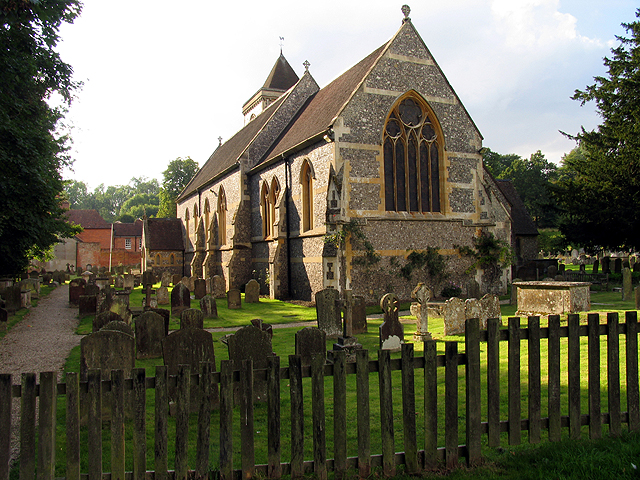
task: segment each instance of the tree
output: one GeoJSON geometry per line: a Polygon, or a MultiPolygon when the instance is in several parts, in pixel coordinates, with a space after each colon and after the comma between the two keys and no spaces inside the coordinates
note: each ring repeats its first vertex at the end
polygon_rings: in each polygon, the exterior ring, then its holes
{"type": "Polygon", "coordinates": [[[57,133],[60,122],[79,84],[72,80],[72,67],[62,61],[55,49],[59,40],[58,32],[62,22],[72,23],[82,10],[79,0],[61,0],[54,2],[38,2],[22,0],[0,2],[0,118],[0,163],[2,170],[0,177],[0,273],[12,275],[18,274],[27,267],[30,258],[41,257],[61,238],[74,236],[79,230],[66,222],[60,202],[63,189],[61,168],[71,163],[67,153],[69,137],[57,133]],[[61,106],[52,106],[49,102],[55,95],[61,106]]]}
{"type": "Polygon", "coordinates": [[[482,148],[483,163],[484,165],[494,178],[501,178],[500,175],[516,160],[522,158],[516,154],[510,154],[504,155],[493,151],[488,148],[482,148]]]}
{"type": "MultiPolygon", "coordinates": [[[[640,20],[623,25],[629,37],[617,37],[621,44],[611,50],[613,57],[603,59],[608,75],[595,77],[595,82],[583,91],[577,90],[572,98],[584,104],[595,100],[596,108],[603,121],[595,130],[588,131],[584,129],[573,138],[579,142],[583,155],[574,155],[563,160],[568,174],[557,183],[554,193],[562,210],[560,229],[570,242],[577,242],[591,249],[604,248],[640,248],[640,20]]],[[[640,8],[635,15],[640,19],[640,8]]]]}
{"type": "Polygon", "coordinates": [[[124,202],[120,210],[119,220],[126,223],[124,219],[133,218],[133,221],[138,218],[142,218],[145,214],[148,217],[155,217],[159,208],[159,196],[146,193],[138,193],[124,202]]]}
{"type": "Polygon", "coordinates": [[[198,163],[193,160],[189,157],[183,158],[180,157],[170,162],[167,168],[163,173],[163,182],[160,194],[160,207],[157,216],[166,218],[177,216],[176,200],[178,196],[197,172],[199,169],[198,163]]]}

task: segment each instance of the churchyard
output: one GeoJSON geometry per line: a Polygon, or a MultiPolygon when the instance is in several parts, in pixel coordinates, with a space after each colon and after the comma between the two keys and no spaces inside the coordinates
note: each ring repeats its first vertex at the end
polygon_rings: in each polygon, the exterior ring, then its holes
{"type": "MultiPolygon", "coordinates": [[[[475,464],[481,455],[496,455],[489,447],[514,448],[548,438],[597,438],[608,431],[622,431],[621,424],[638,427],[637,397],[626,390],[626,344],[623,335],[618,343],[620,394],[617,400],[606,395],[616,385],[607,375],[607,364],[615,365],[609,346],[616,336],[586,337],[587,332],[606,333],[603,327],[589,328],[586,311],[572,318],[570,328],[566,316],[549,323],[546,317],[528,327],[526,318],[512,321],[516,306],[501,305],[503,328],[490,320],[488,333],[446,336],[442,318],[430,317],[428,327],[434,342],[412,342],[416,329],[415,316],[402,315],[405,344],[402,352],[379,352],[381,318],[367,320],[367,331],[356,334],[361,349],[353,365],[334,355],[332,362],[299,369],[300,389],[294,394],[292,384],[297,364],[288,357],[295,354],[296,334],[302,326],[273,329],[270,348],[280,365],[267,363],[254,372],[254,395],[269,374],[274,379],[259,402],[234,401],[235,392],[224,387],[229,357],[230,332],[212,331],[211,338],[215,357],[212,410],[196,406],[191,412],[180,410],[179,402],[159,417],[155,402],[166,371],[163,358],[135,359],[132,381],[123,383],[121,411],[111,401],[117,377],[103,384],[103,413],[97,416],[91,405],[96,377],[90,370],[75,399],[83,398],[78,418],[79,472],[114,471],[114,464],[133,472],[139,464],[150,470],[166,461],[167,470],[219,469],[222,479],[232,470],[279,476],[275,466],[285,461],[279,473],[291,474],[297,466],[291,452],[299,451],[304,463],[297,464],[299,472],[315,472],[321,478],[331,471],[347,467],[379,468],[387,475],[431,465],[454,466],[465,459],[475,464]],[[362,452],[363,398],[367,398],[368,452],[362,452]],[[101,440],[102,458],[99,466],[87,452],[95,450],[97,438],[101,440]],[[159,418],[165,429],[159,461],[157,427],[159,418]],[[593,372],[598,364],[599,394],[594,395],[595,384],[585,372],[593,372]],[[591,423],[586,412],[602,411],[602,422],[591,423]],[[242,427],[249,420],[241,414],[251,404],[250,431],[242,427]],[[279,419],[277,443],[274,438],[274,408],[279,419]],[[520,335],[519,343],[505,342],[514,331],[520,335]],[[209,448],[203,448],[202,437],[208,428],[209,448]],[[124,438],[123,456],[119,456],[118,438],[124,438]],[[263,400],[279,396],[277,405],[263,400]],[[319,424],[326,433],[320,438],[317,433],[319,424]],[[467,381],[469,375],[479,380],[479,384],[467,381]],[[362,365],[368,365],[368,373],[362,374],[362,365]],[[355,460],[367,456],[369,463],[355,460]],[[468,362],[471,354],[479,362],[468,362]],[[111,415],[122,414],[117,422],[111,415]],[[396,470],[396,462],[405,465],[396,470]]],[[[218,319],[200,319],[204,328],[245,326],[255,317],[269,324],[282,324],[315,320],[316,309],[262,298],[258,303],[245,303],[244,293],[240,309],[228,309],[226,299],[216,299],[218,319]]],[[[70,375],[58,387],[55,445],[56,476],[64,476],[75,453],[67,451],[69,435],[68,409],[78,376],[70,375]]],[[[625,311],[635,309],[634,301],[621,301],[619,292],[594,292],[591,311],[618,312],[621,334],[636,323],[625,324],[625,311]]],[[[82,372],[80,346],[71,352],[64,370],[68,372],[82,372]]],[[[145,299],[142,287],[134,287],[129,298],[130,305],[141,305],[145,299]]],[[[81,320],[78,333],[91,334],[94,315],[81,320]]],[[[178,368],[167,392],[177,387],[186,373],[178,368]]],[[[181,322],[172,315],[168,327],[177,332],[181,322]]],[[[334,351],[335,337],[325,340],[326,351],[334,351]]],[[[606,313],[590,322],[607,323],[606,313]]],[[[192,381],[202,382],[204,377],[191,376],[192,381]]]]}

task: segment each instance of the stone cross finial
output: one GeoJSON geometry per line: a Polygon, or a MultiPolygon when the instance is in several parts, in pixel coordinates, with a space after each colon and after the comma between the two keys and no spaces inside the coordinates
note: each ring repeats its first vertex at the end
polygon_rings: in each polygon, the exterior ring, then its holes
{"type": "Polygon", "coordinates": [[[401,10],[404,15],[403,23],[410,20],[409,15],[411,10],[409,6],[405,4],[401,8],[401,10]]]}
{"type": "Polygon", "coordinates": [[[219,142],[219,146],[221,146],[222,142],[222,138],[220,135],[218,138],[219,142]]]}
{"type": "Polygon", "coordinates": [[[310,62],[308,60],[304,60],[306,61],[303,64],[303,65],[305,68],[305,72],[308,72],[309,70],[310,62]]]}

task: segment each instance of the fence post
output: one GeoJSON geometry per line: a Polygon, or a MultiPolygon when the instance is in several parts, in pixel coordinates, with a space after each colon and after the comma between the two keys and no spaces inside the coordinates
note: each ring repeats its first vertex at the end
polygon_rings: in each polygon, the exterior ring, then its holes
{"type": "Polygon", "coordinates": [[[608,334],[607,339],[608,388],[609,430],[611,435],[618,436],[621,434],[620,379],[619,340],[619,320],[617,312],[607,313],[608,334]]]}
{"type": "Polygon", "coordinates": [[[337,480],[344,478],[347,467],[347,428],[346,413],[347,409],[346,388],[346,352],[343,350],[334,352],[333,363],[333,402],[334,424],[334,476],[337,480]]]}
{"type": "Polygon", "coordinates": [[[301,357],[298,355],[289,355],[289,361],[291,413],[291,476],[293,480],[304,477],[304,419],[302,373],[301,357]]]}
{"type": "Polygon", "coordinates": [[[548,322],[548,384],[548,407],[549,429],[549,441],[559,441],[561,437],[560,382],[560,315],[549,315],[548,322]]]}
{"type": "Polygon", "coordinates": [[[276,479],[280,478],[282,474],[281,463],[281,445],[280,441],[281,433],[281,417],[280,406],[281,402],[280,393],[280,357],[272,356],[267,358],[268,370],[267,387],[268,393],[268,477],[272,479],[276,479]]]}
{"type": "Polygon", "coordinates": [[[626,311],[625,316],[627,329],[626,340],[626,361],[627,391],[627,407],[629,420],[629,431],[636,431],[640,425],[639,384],[638,359],[638,332],[637,311],[626,311]]]}
{"type": "Polygon", "coordinates": [[[445,456],[447,468],[456,468],[458,465],[458,367],[458,356],[457,342],[445,342],[445,456]]]}
{"type": "Polygon", "coordinates": [[[240,380],[240,418],[241,426],[240,430],[241,446],[241,458],[242,478],[245,480],[251,479],[255,473],[255,454],[254,431],[254,402],[253,385],[254,381],[253,376],[253,363],[252,359],[245,359],[241,361],[240,380]]]}
{"type": "Polygon", "coordinates": [[[154,455],[154,468],[156,480],[166,480],[168,476],[168,402],[168,370],[166,365],[156,366],[155,373],[155,432],[154,455]]]}
{"type": "Polygon", "coordinates": [[[390,359],[390,351],[380,349],[378,354],[379,370],[379,385],[381,432],[383,474],[388,477],[395,476],[396,472],[395,463],[394,427],[390,359]]]}
{"type": "Polygon", "coordinates": [[[528,393],[529,443],[539,443],[541,438],[541,373],[540,350],[540,316],[528,316],[528,374],[529,382],[528,393]]]}
{"type": "Polygon", "coordinates": [[[401,362],[402,386],[403,414],[403,432],[405,459],[405,472],[410,475],[417,474],[420,470],[418,463],[416,423],[415,381],[414,366],[414,346],[410,343],[406,343],[401,346],[402,351],[401,362]]]}
{"type": "Polygon", "coordinates": [[[326,442],[324,396],[324,371],[325,359],[324,355],[318,354],[313,354],[311,360],[312,419],[313,428],[312,431],[313,443],[314,473],[319,480],[327,480],[326,457],[326,442]]]}
{"type": "Polygon", "coordinates": [[[568,389],[569,431],[571,439],[579,439],[581,427],[581,408],[580,385],[580,347],[579,324],[579,314],[569,314],[567,319],[568,323],[568,389]]]}
{"type": "Polygon", "coordinates": [[[601,382],[600,359],[600,316],[596,313],[589,313],[587,317],[588,321],[588,375],[589,411],[589,435],[590,439],[597,439],[601,437],[602,424],[601,413],[601,382]]]}
{"type": "Polygon", "coordinates": [[[497,448],[500,444],[500,339],[500,327],[501,319],[496,318],[487,320],[487,411],[488,433],[488,446],[497,448]]]}
{"type": "Polygon", "coordinates": [[[470,465],[474,465],[481,460],[481,404],[480,365],[480,333],[479,319],[475,318],[466,320],[465,330],[466,374],[466,383],[465,387],[466,395],[466,441],[468,454],[466,462],[470,465]]]}
{"type": "Polygon", "coordinates": [[[132,370],[133,390],[132,394],[134,418],[133,444],[133,473],[134,479],[144,480],[146,473],[146,399],[145,368],[136,368],[132,370]]]}
{"type": "MultiPolygon", "coordinates": [[[[0,431],[5,432],[11,432],[12,391],[11,393],[12,383],[10,374],[0,374],[0,431]]],[[[10,453],[11,435],[6,434],[0,435],[0,479],[5,480],[9,479],[9,469],[10,453]]]]}
{"type": "Polygon", "coordinates": [[[201,400],[198,413],[196,456],[196,466],[195,479],[203,479],[208,476],[209,466],[210,438],[212,387],[211,375],[213,370],[213,365],[209,362],[201,362],[200,367],[200,396],[201,400]]]}
{"type": "Polygon", "coordinates": [[[371,474],[370,421],[369,373],[369,356],[367,350],[361,349],[356,351],[356,379],[357,401],[357,419],[358,441],[358,464],[359,474],[361,478],[366,478],[371,474]]]}
{"type": "Polygon", "coordinates": [[[86,399],[88,406],[88,418],[87,422],[88,442],[88,451],[93,453],[88,457],[88,472],[89,480],[101,480],[102,476],[102,392],[101,371],[98,369],[89,369],[87,375],[87,392],[86,399]]]}
{"type": "Polygon", "coordinates": [[[520,363],[520,317],[509,317],[508,322],[509,339],[508,342],[508,435],[510,445],[519,445],[521,442],[521,408],[520,363]]]}
{"type": "Polygon", "coordinates": [[[53,479],[55,468],[55,442],[56,410],[57,382],[57,376],[55,372],[40,372],[39,406],[38,443],[38,479],[47,480],[53,479]]]}
{"type": "Polygon", "coordinates": [[[178,365],[178,371],[176,377],[176,413],[175,426],[176,430],[175,451],[175,478],[179,480],[186,480],[188,467],[187,461],[188,443],[188,434],[189,424],[188,420],[190,409],[189,403],[190,387],[190,365],[178,365]]]}
{"type": "Polygon", "coordinates": [[[124,478],[125,472],[125,415],[124,370],[111,370],[111,469],[112,479],[124,478]]]}
{"type": "Polygon", "coordinates": [[[233,383],[233,361],[229,360],[222,360],[220,368],[220,445],[219,449],[220,453],[220,480],[233,480],[233,435],[232,431],[233,419],[234,392],[233,383]]]}
{"type": "Polygon", "coordinates": [[[434,467],[438,464],[437,441],[437,421],[438,417],[437,402],[437,353],[435,340],[428,340],[424,342],[424,350],[423,354],[425,363],[424,370],[424,413],[425,447],[424,466],[426,468],[434,467]]]}

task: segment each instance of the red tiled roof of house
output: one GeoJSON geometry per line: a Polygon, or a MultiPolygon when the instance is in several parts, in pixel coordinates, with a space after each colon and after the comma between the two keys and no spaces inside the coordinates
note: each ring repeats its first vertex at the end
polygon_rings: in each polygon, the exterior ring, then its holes
{"type": "Polygon", "coordinates": [[[101,216],[97,210],[94,209],[90,210],[67,210],[65,214],[70,222],[81,226],[85,229],[102,229],[111,228],[111,224],[105,221],[101,216]]]}
{"type": "Polygon", "coordinates": [[[116,222],[113,224],[114,232],[114,237],[140,237],[142,234],[142,220],[137,220],[133,223],[124,223],[116,222]]]}

